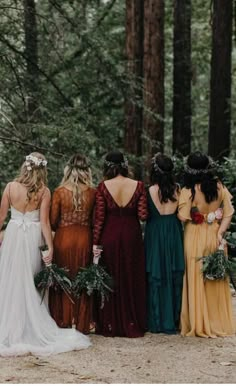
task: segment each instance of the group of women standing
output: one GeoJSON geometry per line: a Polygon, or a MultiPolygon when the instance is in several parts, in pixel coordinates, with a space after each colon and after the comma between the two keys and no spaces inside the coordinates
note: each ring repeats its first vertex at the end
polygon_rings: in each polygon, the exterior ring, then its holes
{"type": "Polygon", "coordinates": [[[173,161],[168,157],[159,153],[153,157],[150,172],[150,186],[146,190],[143,183],[129,178],[128,163],[122,152],[116,151],[107,154],[104,161],[104,179],[95,190],[92,186],[91,170],[86,157],[76,153],[66,165],[61,185],[54,191],[50,207],[50,193],[46,185],[46,160],[40,153],[33,153],[26,157],[19,178],[8,184],[3,194],[0,212],[1,227],[11,206],[11,219],[7,227],[0,255],[0,294],[11,288],[6,296],[0,295],[0,305],[3,315],[0,319],[0,355],[18,355],[29,352],[43,355],[87,347],[91,344],[85,335],[90,332],[91,324],[95,324],[95,333],[109,336],[142,337],[146,331],[172,334],[181,329],[181,335],[211,337],[231,335],[235,333],[229,284],[227,280],[217,281],[204,281],[201,272],[201,262],[197,258],[216,251],[229,224],[234,211],[229,192],[216,176],[213,163],[209,157],[199,152],[191,154],[188,158],[184,173],[184,186],[182,190],[175,180],[173,161]],[[58,266],[68,268],[72,279],[80,269],[92,262],[104,265],[114,281],[114,291],[102,309],[85,294],[72,304],[62,291],[51,290],[49,296],[50,317],[45,303],[41,304],[39,295],[33,285],[33,275],[40,270],[39,246],[42,242],[42,234],[49,247],[49,255],[43,258],[46,264],[53,259],[58,266]],[[140,220],[146,222],[143,242],[140,220]],[[14,322],[16,301],[17,319],[20,328],[14,322]],[[56,233],[52,240],[51,229],[56,233]],[[10,323],[6,322],[11,312],[10,323]]]}
{"type": "Polygon", "coordinates": [[[143,182],[131,179],[128,175],[128,163],[123,154],[117,151],[108,153],[104,161],[103,180],[95,191],[91,186],[91,172],[85,158],[80,155],[74,156],[66,167],[62,184],[53,194],[51,212],[51,225],[55,231],[54,246],[54,258],[57,264],[68,267],[74,276],[79,267],[87,265],[91,260],[91,248],[95,258],[99,258],[99,264],[103,264],[114,279],[115,289],[102,310],[85,295],[74,307],[62,293],[52,294],[50,298],[50,310],[59,326],[68,327],[74,323],[80,332],[89,333],[91,321],[95,322],[95,333],[109,336],[142,337],[147,330],[154,333],[161,332],[171,334],[181,331],[182,335],[211,337],[230,335],[235,333],[229,284],[227,280],[217,281],[204,281],[201,272],[201,262],[198,258],[216,251],[229,224],[234,211],[231,201],[231,195],[215,175],[214,165],[209,157],[199,152],[192,153],[188,158],[184,173],[184,186],[181,190],[175,179],[172,159],[158,152],[151,161],[149,189],[145,189],[143,182]],[[146,222],[143,242],[140,220],[146,222]],[[184,244],[183,241],[183,223],[184,225],[184,244]]]}

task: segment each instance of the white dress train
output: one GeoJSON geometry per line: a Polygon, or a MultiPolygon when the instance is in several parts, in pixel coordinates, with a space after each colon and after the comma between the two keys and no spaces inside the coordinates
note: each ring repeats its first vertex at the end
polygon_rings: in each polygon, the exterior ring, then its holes
{"type": "Polygon", "coordinates": [[[39,246],[42,245],[42,236],[39,218],[39,209],[24,214],[12,207],[11,208],[11,218],[6,229],[3,242],[0,251],[0,356],[14,356],[23,355],[29,353],[39,356],[45,356],[53,354],[86,348],[91,345],[89,338],[81,333],[74,329],[63,329],[58,327],[50,315],[44,301],[41,305],[41,297],[34,285],[34,275],[40,271],[42,267],[39,246]]]}

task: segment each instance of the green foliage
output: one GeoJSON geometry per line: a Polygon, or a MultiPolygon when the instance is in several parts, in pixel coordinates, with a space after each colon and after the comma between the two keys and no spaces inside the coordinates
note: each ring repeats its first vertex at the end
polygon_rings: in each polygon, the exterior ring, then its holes
{"type": "Polygon", "coordinates": [[[125,87],[125,67],[124,56],[125,22],[124,1],[74,1],[44,0],[36,2],[38,45],[38,63],[39,81],[37,99],[38,108],[33,115],[29,115],[28,105],[29,99],[25,86],[27,77],[27,71],[24,53],[24,13],[23,4],[13,1],[3,0],[0,6],[4,13],[0,29],[0,49],[3,57],[0,70],[1,87],[0,104],[0,141],[3,137],[4,151],[0,153],[1,177],[2,187],[10,179],[14,177],[26,154],[31,151],[38,150],[45,154],[49,161],[49,185],[52,190],[61,180],[64,164],[73,153],[82,152],[90,158],[96,178],[95,185],[101,177],[101,158],[109,149],[122,146],[124,114],[123,110],[125,87]]]}
{"type": "Polygon", "coordinates": [[[52,264],[44,267],[39,273],[35,275],[34,280],[35,285],[38,290],[42,291],[41,300],[42,302],[43,300],[47,289],[51,287],[55,289],[59,289],[63,291],[69,298],[72,302],[74,302],[73,301],[70,296],[70,295],[72,291],[72,283],[68,275],[68,270],[61,268],[59,268],[56,264],[52,264]]]}
{"type": "Polygon", "coordinates": [[[113,281],[111,277],[105,270],[101,265],[93,264],[85,268],[80,268],[80,269],[75,278],[73,284],[73,291],[75,296],[79,298],[82,293],[87,293],[88,296],[95,295],[100,297],[101,301],[101,308],[103,308],[105,300],[109,300],[110,293],[113,292],[113,281]]]}
{"type": "MultiPolygon", "coordinates": [[[[49,188],[54,189],[61,180],[64,164],[74,152],[82,152],[90,158],[94,176],[94,184],[101,178],[102,157],[108,151],[114,148],[123,149],[125,118],[124,102],[131,81],[138,94],[142,86],[142,79],[130,79],[126,73],[125,44],[125,0],[41,0],[36,2],[38,63],[36,69],[38,74],[37,107],[33,114],[29,111],[30,97],[26,88],[28,78],[25,51],[24,28],[24,2],[12,0],[2,0],[0,6],[1,15],[0,32],[0,50],[1,54],[0,75],[1,84],[0,99],[0,140],[1,190],[10,179],[14,178],[26,154],[34,150],[38,150],[45,154],[49,161],[49,188]]],[[[207,151],[208,132],[211,43],[211,1],[195,0],[192,5],[192,149],[207,151]]],[[[166,0],[165,5],[165,153],[172,154],[173,48],[173,0],[166,0]]],[[[236,94],[236,50],[234,41],[232,56],[232,149],[235,148],[236,94]]],[[[138,162],[146,163],[146,154],[138,161],[133,153],[130,158],[134,164],[138,162]]],[[[138,100],[134,99],[134,103],[143,104],[138,100]]],[[[234,149],[231,157],[235,156],[234,149]]]]}
{"type": "Polygon", "coordinates": [[[236,259],[227,259],[223,250],[218,249],[217,251],[207,256],[202,257],[197,260],[202,260],[202,266],[201,271],[205,280],[223,280],[232,275],[233,277],[236,273],[236,259]]]}

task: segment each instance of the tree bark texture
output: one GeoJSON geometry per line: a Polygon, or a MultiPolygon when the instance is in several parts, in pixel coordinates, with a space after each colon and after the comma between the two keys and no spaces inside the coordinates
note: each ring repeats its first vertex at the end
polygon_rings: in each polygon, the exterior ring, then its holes
{"type": "Polygon", "coordinates": [[[38,97],[39,85],[38,56],[38,51],[37,30],[36,7],[34,0],[23,0],[24,8],[24,23],[25,45],[26,71],[25,78],[25,84],[27,96],[26,96],[28,116],[28,120],[32,121],[35,119],[38,106],[37,97],[38,97]]]}
{"type": "Polygon", "coordinates": [[[144,83],[144,114],[143,118],[144,132],[147,143],[147,152],[149,157],[158,151],[163,151],[164,143],[164,0],[144,0],[144,57],[143,61],[144,83]]]}
{"type": "Polygon", "coordinates": [[[230,149],[231,110],[230,102],[231,94],[231,62],[232,40],[232,25],[233,13],[232,0],[213,0],[212,40],[211,74],[210,89],[210,109],[209,132],[209,136],[208,151],[211,156],[220,159],[225,156],[229,156],[230,149]]]}
{"type": "Polygon", "coordinates": [[[191,150],[191,0],[174,0],[174,40],[173,44],[174,52],[174,62],[173,85],[173,152],[185,155],[189,154],[191,150]]]}
{"type": "Polygon", "coordinates": [[[126,126],[125,135],[125,148],[127,152],[136,156],[136,166],[134,172],[136,178],[141,178],[141,171],[140,158],[142,155],[142,136],[143,114],[143,86],[142,82],[143,74],[143,0],[126,0],[126,47],[127,67],[127,71],[129,83],[125,107],[126,126]]]}

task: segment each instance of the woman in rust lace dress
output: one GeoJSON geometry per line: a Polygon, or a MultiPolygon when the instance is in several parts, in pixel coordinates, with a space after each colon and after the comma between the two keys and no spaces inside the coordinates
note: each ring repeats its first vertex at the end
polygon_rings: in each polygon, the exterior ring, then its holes
{"type": "Polygon", "coordinates": [[[145,220],[147,216],[147,205],[145,188],[142,182],[133,180],[127,177],[128,173],[128,165],[122,153],[118,152],[111,152],[106,156],[104,164],[104,173],[105,181],[101,182],[97,190],[95,216],[93,245],[94,257],[94,262],[99,254],[98,245],[103,245],[103,251],[99,263],[105,266],[114,279],[115,288],[109,300],[105,302],[104,308],[100,309],[98,304],[96,308],[95,316],[96,326],[96,333],[106,336],[123,336],[132,338],[143,336],[146,329],[145,269],[145,263],[143,242],[141,228],[139,220],[145,220]]]}
{"type": "MultiPolygon", "coordinates": [[[[89,166],[85,157],[78,154],[71,158],[64,170],[64,177],[60,186],[53,192],[52,204],[50,216],[51,224],[52,228],[55,232],[54,243],[54,260],[59,267],[68,267],[72,279],[76,274],[80,267],[84,267],[91,262],[92,236],[92,219],[95,200],[95,190],[91,186],[91,172],[89,166]]],[[[85,333],[89,333],[89,327],[91,319],[91,306],[90,299],[84,294],[79,301],[75,299],[75,305],[73,305],[66,295],[62,292],[58,290],[50,290],[49,305],[52,316],[60,327],[71,327],[74,323],[79,331],[85,333]]]]}

